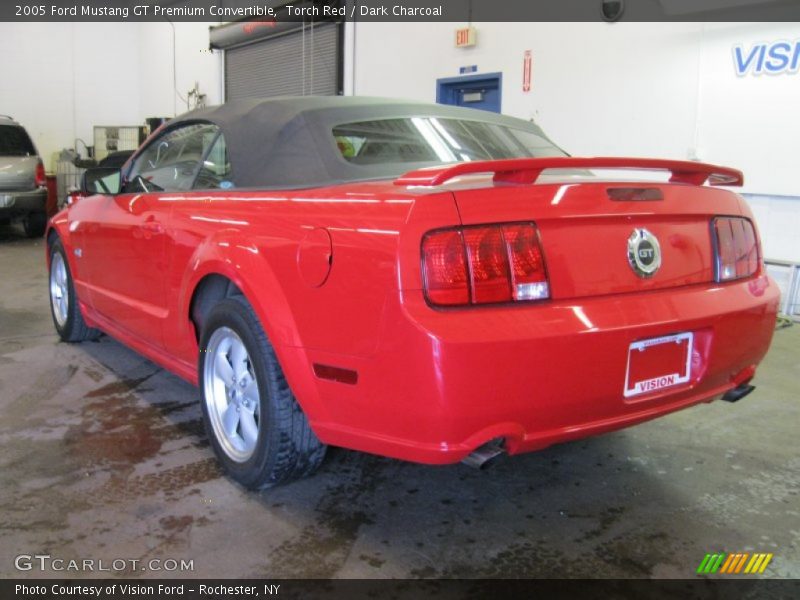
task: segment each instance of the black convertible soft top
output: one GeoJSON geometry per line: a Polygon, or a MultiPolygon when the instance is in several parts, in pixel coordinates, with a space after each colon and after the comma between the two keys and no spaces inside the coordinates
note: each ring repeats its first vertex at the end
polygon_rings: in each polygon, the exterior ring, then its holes
{"type": "Polygon", "coordinates": [[[398,164],[359,165],[349,162],[342,157],[332,131],[335,126],[353,122],[406,117],[433,117],[480,121],[532,132],[547,139],[539,127],[530,122],[479,110],[402,100],[351,96],[308,96],[234,100],[223,105],[191,111],[170,121],[167,128],[190,122],[209,122],[219,126],[225,138],[234,172],[233,177],[238,187],[302,188],[373,179],[394,178],[413,168],[426,165],[398,164]]]}

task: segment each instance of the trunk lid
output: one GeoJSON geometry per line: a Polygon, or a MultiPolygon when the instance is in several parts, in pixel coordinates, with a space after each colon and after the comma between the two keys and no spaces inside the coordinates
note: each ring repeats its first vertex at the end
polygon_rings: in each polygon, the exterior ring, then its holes
{"type": "Polygon", "coordinates": [[[710,222],[714,215],[741,215],[738,196],[727,191],[698,185],[674,183],[616,182],[564,178],[559,182],[542,180],[534,185],[492,185],[489,179],[484,188],[454,186],[453,191],[463,225],[534,220],[539,229],[553,299],[564,299],[647,291],[706,283],[714,280],[714,253],[710,222]],[[660,253],[660,266],[651,274],[644,272],[642,267],[652,268],[652,260],[660,253]],[[646,233],[655,238],[656,249],[650,237],[646,244],[629,238],[642,237],[646,233]],[[638,265],[633,253],[641,253],[638,265]]]}

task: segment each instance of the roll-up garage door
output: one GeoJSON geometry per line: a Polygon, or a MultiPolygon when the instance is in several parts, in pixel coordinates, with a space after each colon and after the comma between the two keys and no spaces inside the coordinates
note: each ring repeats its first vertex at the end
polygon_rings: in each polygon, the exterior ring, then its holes
{"type": "Polygon", "coordinates": [[[268,97],[290,95],[337,95],[340,91],[339,25],[335,23],[325,23],[300,29],[278,36],[225,50],[225,78],[226,100],[251,97],[268,97]]]}

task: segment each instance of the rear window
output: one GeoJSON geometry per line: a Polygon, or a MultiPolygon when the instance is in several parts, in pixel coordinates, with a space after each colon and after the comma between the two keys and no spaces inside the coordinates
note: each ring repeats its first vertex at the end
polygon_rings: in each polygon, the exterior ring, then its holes
{"type": "Polygon", "coordinates": [[[407,163],[443,163],[527,157],[565,156],[566,154],[544,137],[534,132],[486,122],[434,117],[408,117],[356,122],[340,125],[333,128],[333,134],[342,157],[351,163],[361,165],[373,165],[407,163]]]}
{"type": "Polygon", "coordinates": [[[27,156],[37,154],[30,139],[25,130],[21,127],[13,125],[0,125],[0,156],[27,156]]]}

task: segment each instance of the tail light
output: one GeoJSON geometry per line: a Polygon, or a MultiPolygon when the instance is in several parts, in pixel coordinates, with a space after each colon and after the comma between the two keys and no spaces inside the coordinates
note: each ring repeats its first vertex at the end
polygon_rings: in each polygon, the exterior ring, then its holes
{"type": "Polygon", "coordinates": [[[35,185],[38,187],[44,187],[47,183],[44,165],[40,160],[36,166],[35,175],[35,185]]]}
{"type": "Polygon", "coordinates": [[[422,258],[424,289],[428,303],[443,306],[472,305],[522,301],[542,300],[549,298],[549,286],[537,228],[533,222],[484,226],[474,226],[429,232],[424,236],[422,244],[422,258]]]}
{"type": "Polygon", "coordinates": [[[712,223],[715,241],[716,271],[716,281],[721,282],[734,280],[754,275],[759,269],[759,249],[752,223],[747,218],[735,217],[715,217],[712,223]]]}

